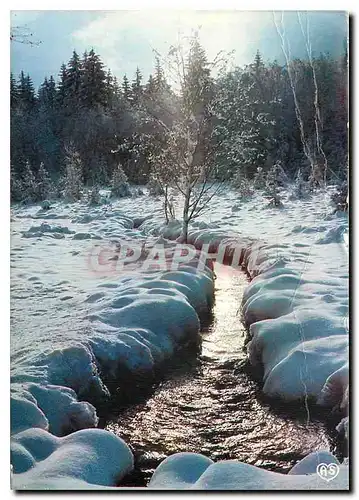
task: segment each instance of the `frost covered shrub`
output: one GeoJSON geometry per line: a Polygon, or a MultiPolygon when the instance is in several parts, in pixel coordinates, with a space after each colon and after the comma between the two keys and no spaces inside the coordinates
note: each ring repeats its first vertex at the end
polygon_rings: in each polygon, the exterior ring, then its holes
{"type": "Polygon", "coordinates": [[[52,208],[49,200],[46,200],[42,201],[41,205],[41,209],[46,210],[50,210],[52,208]]]}
{"type": "Polygon", "coordinates": [[[258,167],[255,175],[253,181],[253,187],[256,189],[264,189],[265,187],[266,181],[263,169],[262,167],[258,167]]]}
{"type": "Polygon", "coordinates": [[[237,173],[232,180],[232,184],[234,188],[237,192],[240,199],[245,200],[251,198],[254,194],[255,191],[252,183],[245,177],[244,177],[242,173],[237,173]]]}
{"type": "Polygon", "coordinates": [[[131,193],[129,185],[127,181],[127,177],[120,164],[114,169],[111,185],[111,197],[121,198],[123,197],[127,197],[131,196],[131,193]]]}
{"type": "Polygon", "coordinates": [[[91,206],[99,205],[103,202],[102,201],[99,191],[99,187],[96,185],[94,185],[89,193],[89,196],[88,201],[91,206]]]}
{"type": "Polygon", "coordinates": [[[147,187],[149,191],[149,195],[152,196],[160,196],[164,195],[164,190],[160,184],[155,177],[151,176],[147,185],[147,187]]]}
{"type": "Polygon", "coordinates": [[[31,168],[29,161],[27,159],[25,166],[25,171],[22,177],[20,191],[21,189],[21,200],[27,203],[35,202],[39,200],[38,195],[38,191],[36,179],[34,174],[31,168]]]}
{"type": "Polygon", "coordinates": [[[308,183],[304,181],[301,169],[299,168],[296,175],[292,191],[292,197],[299,199],[305,198],[307,196],[309,192],[309,188],[308,183]]]}
{"type": "Polygon", "coordinates": [[[82,162],[79,153],[72,148],[67,148],[67,154],[65,158],[65,164],[66,170],[64,182],[64,194],[65,198],[69,201],[77,201],[81,199],[82,195],[82,190],[83,186],[82,179],[82,162]]]}
{"type": "Polygon", "coordinates": [[[344,181],[341,185],[337,186],[337,188],[335,192],[331,195],[331,199],[332,201],[335,205],[335,211],[344,211],[344,212],[348,211],[348,185],[346,181],[344,181]]]}
{"type": "Polygon", "coordinates": [[[277,162],[268,172],[267,174],[265,188],[265,194],[268,199],[269,197],[269,206],[278,207],[283,205],[280,198],[279,189],[279,185],[281,182],[280,178],[281,172],[281,167],[277,162]]]}
{"type": "Polygon", "coordinates": [[[45,200],[49,197],[52,192],[53,188],[52,187],[52,183],[49,175],[45,167],[43,162],[41,162],[38,173],[37,178],[37,190],[38,200],[41,201],[45,200]]]}
{"type": "Polygon", "coordinates": [[[18,202],[22,200],[22,183],[16,174],[16,172],[11,167],[10,182],[10,193],[11,201],[14,202],[18,202]]]}

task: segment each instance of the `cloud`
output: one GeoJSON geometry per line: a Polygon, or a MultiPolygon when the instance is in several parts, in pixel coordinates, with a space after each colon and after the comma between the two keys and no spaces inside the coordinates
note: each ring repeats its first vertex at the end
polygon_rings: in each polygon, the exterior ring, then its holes
{"type": "Polygon", "coordinates": [[[115,74],[123,75],[126,71],[133,74],[138,64],[147,76],[152,70],[154,61],[154,55],[152,49],[156,49],[162,54],[166,54],[170,46],[176,42],[179,32],[188,37],[194,30],[199,30],[201,42],[207,52],[209,59],[213,59],[220,50],[228,51],[236,50],[235,59],[238,65],[247,62],[248,44],[253,37],[253,29],[259,33],[271,20],[268,12],[214,11],[140,10],[142,11],[121,11],[101,13],[99,17],[72,34],[74,41],[86,48],[93,47],[99,52],[106,65],[112,69],[115,74]]]}

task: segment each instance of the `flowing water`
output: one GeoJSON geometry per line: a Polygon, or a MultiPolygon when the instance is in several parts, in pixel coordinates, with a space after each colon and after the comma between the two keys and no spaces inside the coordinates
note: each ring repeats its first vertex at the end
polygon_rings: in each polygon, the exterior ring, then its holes
{"type": "Polygon", "coordinates": [[[121,485],[142,486],[147,484],[154,470],[163,459],[176,452],[186,451],[201,453],[214,460],[235,459],[274,471],[285,473],[299,460],[310,452],[320,449],[333,450],[333,443],[322,420],[312,416],[308,424],[306,411],[297,407],[292,411],[288,408],[274,411],[261,396],[260,387],[247,372],[245,345],[246,333],[240,319],[239,307],[243,291],[248,282],[246,276],[227,267],[216,265],[216,300],[213,313],[208,324],[202,328],[200,346],[196,349],[188,348],[182,351],[167,369],[163,379],[140,397],[107,415],[105,428],[122,438],[132,447],[136,458],[135,471],[122,481],[121,485]]]}

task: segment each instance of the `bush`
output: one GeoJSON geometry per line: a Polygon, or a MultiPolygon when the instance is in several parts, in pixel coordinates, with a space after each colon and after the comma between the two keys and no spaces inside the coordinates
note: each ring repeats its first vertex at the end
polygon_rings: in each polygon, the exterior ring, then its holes
{"type": "Polygon", "coordinates": [[[254,194],[255,192],[253,184],[245,177],[244,177],[242,173],[237,173],[232,180],[232,184],[238,193],[239,197],[241,200],[245,200],[251,198],[254,194]]]}
{"type": "Polygon", "coordinates": [[[266,182],[264,172],[262,167],[258,167],[255,175],[253,181],[253,187],[256,189],[264,189],[265,187],[266,182]]]}
{"type": "Polygon", "coordinates": [[[341,185],[337,186],[336,191],[332,194],[331,199],[332,201],[335,205],[335,211],[341,211],[345,212],[348,211],[348,185],[346,181],[344,181],[341,185]]]}
{"type": "Polygon", "coordinates": [[[82,195],[82,190],[83,186],[82,179],[82,162],[80,156],[78,152],[72,148],[67,148],[67,154],[65,158],[65,162],[66,172],[64,182],[64,194],[65,198],[69,201],[77,201],[81,199],[82,195]]]}
{"type": "Polygon", "coordinates": [[[92,206],[100,205],[102,202],[101,197],[99,191],[99,187],[96,185],[94,185],[89,193],[88,203],[92,206]]]}
{"type": "Polygon", "coordinates": [[[152,196],[160,196],[164,195],[164,189],[154,176],[150,176],[149,183],[148,181],[147,187],[149,191],[149,195],[152,196]]]}
{"type": "Polygon", "coordinates": [[[309,187],[308,183],[304,181],[301,169],[299,168],[296,175],[292,191],[292,195],[294,198],[301,199],[307,197],[309,192],[309,187]]]}
{"type": "Polygon", "coordinates": [[[47,199],[50,195],[53,189],[52,187],[52,183],[49,175],[45,167],[43,162],[41,162],[38,173],[37,178],[37,196],[39,201],[42,201],[47,199]]]}
{"type": "Polygon", "coordinates": [[[10,179],[10,197],[12,202],[18,202],[22,200],[23,193],[22,192],[22,183],[18,177],[17,176],[15,171],[11,168],[10,179]]]}
{"type": "Polygon", "coordinates": [[[276,162],[267,173],[265,188],[265,194],[268,199],[269,197],[269,206],[274,207],[279,207],[283,205],[280,198],[279,189],[279,185],[281,182],[280,176],[281,174],[281,169],[280,165],[276,162]]]}
{"type": "Polygon", "coordinates": [[[120,198],[124,197],[128,197],[132,195],[130,189],[129,184],[127,181],[127,177],[122,168],[120,163],[114,170],[112,179],[111,184],[111,197],[120,198]]]}

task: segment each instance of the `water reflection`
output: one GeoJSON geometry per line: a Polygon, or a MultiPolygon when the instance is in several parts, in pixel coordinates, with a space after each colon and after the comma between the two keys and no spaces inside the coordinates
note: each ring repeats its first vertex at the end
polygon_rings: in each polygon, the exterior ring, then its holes
{"type": "Polygon", "coordinates": [[[330,449],[330,443],[323,423],[319,421],[306,422],[306,413],[293,418],[283,413],[274,413],[266,403],[258,397],[258,386],[240,366],[245,357],[244,345],[245,332],[240,320],[239,306],[244,288],[248,282],[245,275],[230,268],[216,265],[216,302],[214,308],[212,322],[203,328],[201,349],[199,353],[194,350],[185,350],[169,367],[164,380],[158,385],[140,403],[131,405],[119,413],[113,412],[105,427],[119,436],[132,446],[136,457],[136,471],[121,484],[132,485],[143,485],[147,483],[158,464],[168,455],[182,451],[200,452],[214,460],[236,459],[274,471],[286,472],[301,458],[312,451],[319,449],[330,449]]]}

